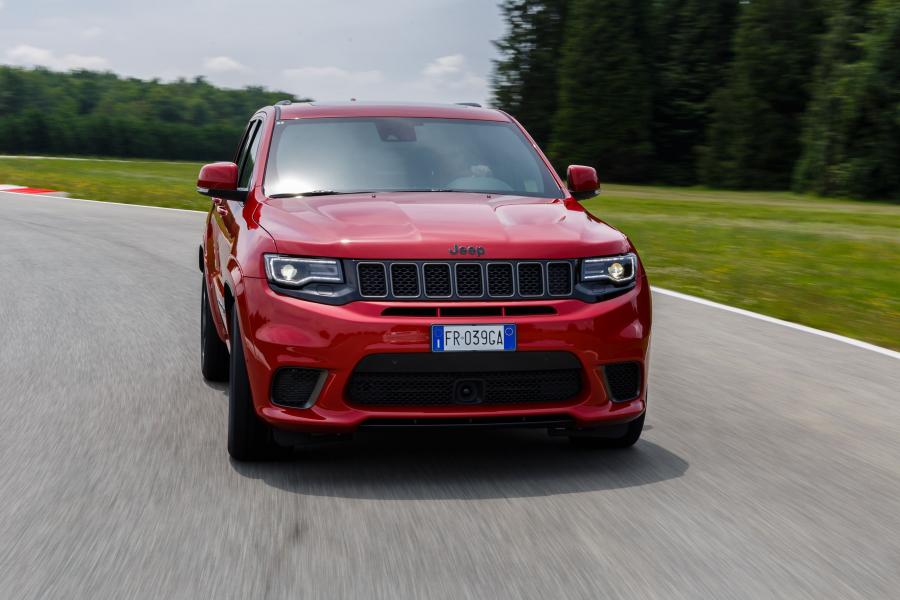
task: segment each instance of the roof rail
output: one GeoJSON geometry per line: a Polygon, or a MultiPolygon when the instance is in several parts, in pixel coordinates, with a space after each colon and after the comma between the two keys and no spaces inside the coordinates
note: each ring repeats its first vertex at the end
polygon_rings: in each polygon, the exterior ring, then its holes
{"type": "Polygon", "coordinates": [[[473,102],[456,102],[457,105],[481,108],[482,106],[481,104],[473,102]]]}

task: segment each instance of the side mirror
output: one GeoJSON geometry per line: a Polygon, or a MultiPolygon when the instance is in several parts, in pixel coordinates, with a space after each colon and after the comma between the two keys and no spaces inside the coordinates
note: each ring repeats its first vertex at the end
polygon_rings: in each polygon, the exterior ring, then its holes
{"type": "Polygon", "coordinates": [[[248,192],[238,190],[238,168],[235,163],[227,162],[218,162],[203,166],[199,172],[197,184],[197,191],[204,195],[226,199],[244,201],[248,192]]]}
{"type": "Polygon", "coordinates": [[[585,200],[593,197],[597,195],[599,188],[599,183],[597,174],[595,169],[591,167],[579,165],[570,165],[567,170],[567,186],[573,197],[578,200],[585,200]]]}

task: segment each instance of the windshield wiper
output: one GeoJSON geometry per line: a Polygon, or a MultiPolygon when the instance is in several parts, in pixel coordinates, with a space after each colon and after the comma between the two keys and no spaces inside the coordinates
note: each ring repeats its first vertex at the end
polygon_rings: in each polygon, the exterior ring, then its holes
{"type": "Polygon", "coordinates": [[[312,190],[312,191],[292,193],[279,193],[270,195],[269,198],[277,199],[280,198],[305,197],[315,196],[338,195],[361,194],[368,194],[373,192],[364,190],[354,191],[317,190],[312,190]]]}

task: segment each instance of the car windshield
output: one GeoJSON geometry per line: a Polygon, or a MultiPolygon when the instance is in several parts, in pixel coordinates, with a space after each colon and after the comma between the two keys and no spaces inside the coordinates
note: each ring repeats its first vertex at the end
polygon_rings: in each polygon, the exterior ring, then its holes
{"type": "Polygon", "coordinates": [[[477,120],[422,118],[326,118],[289,120],[277,123],[265,175],[265,193],[269,196],[308,195],[334,193],[404,191],[453,191],[545,197],[561,197],[561,192],[543,161],[518,127],[511,123],[477,120]]]}

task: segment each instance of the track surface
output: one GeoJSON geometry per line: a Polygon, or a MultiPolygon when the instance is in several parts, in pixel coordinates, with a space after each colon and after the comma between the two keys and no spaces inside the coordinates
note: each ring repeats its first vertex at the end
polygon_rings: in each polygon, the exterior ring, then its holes
{"type": "Polygon", "coordinates": [[[198,370],[199,285],[196,254],[203,215],[0,193],[0,543],[0,595],[12,598],[711,598],[897,598],[900,581],[900,362],[887,356],[696,304],[656,295],[649,430],[632,451],[579,453],[539,432],[365,440],[334,450],[309,452],[290,462],[251,466],[230,463],[224,448],[226,399],[223,387],[204,384],[198,370]]]}

